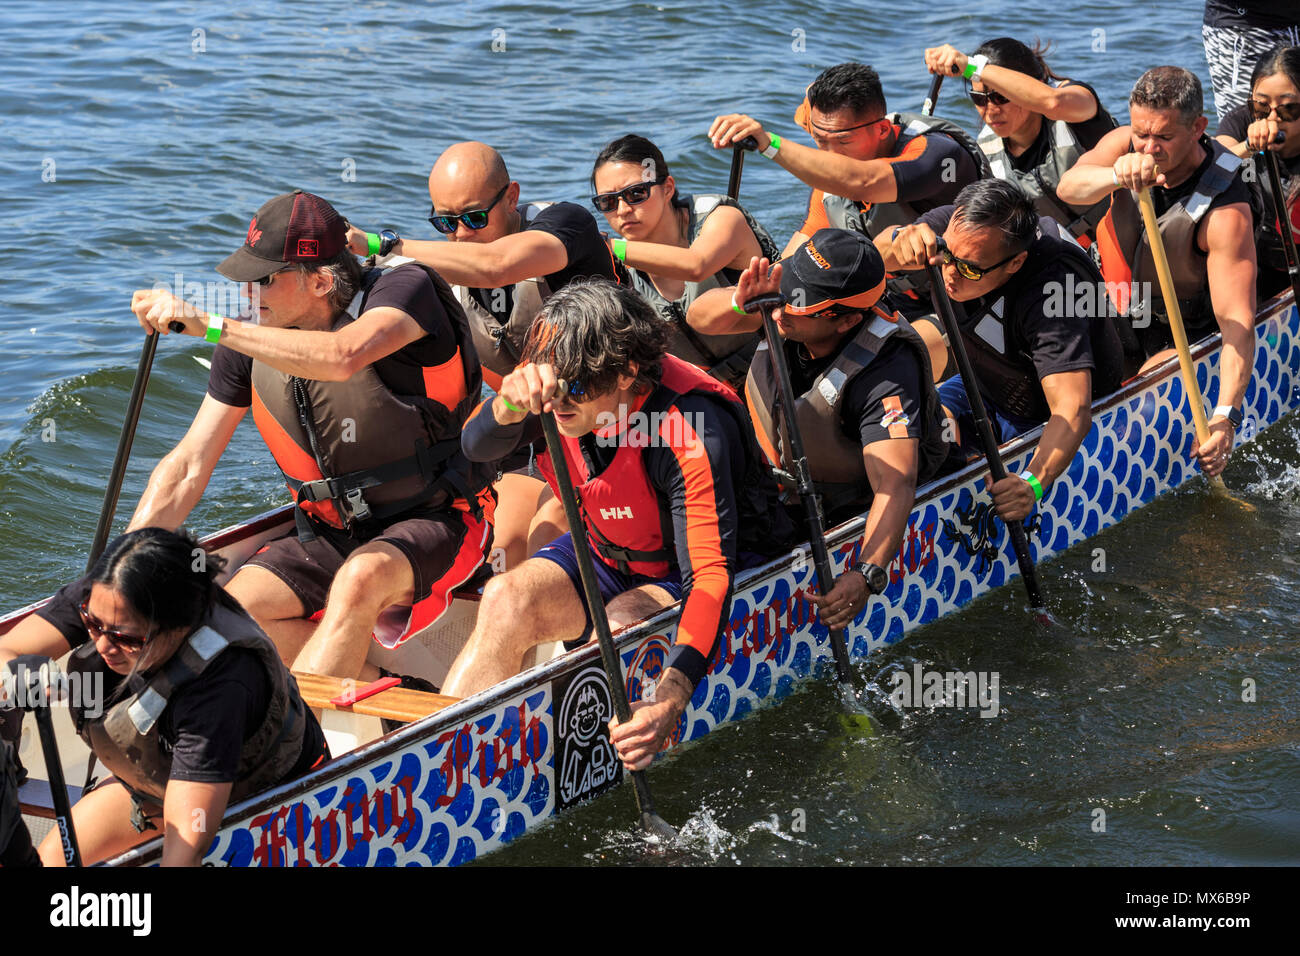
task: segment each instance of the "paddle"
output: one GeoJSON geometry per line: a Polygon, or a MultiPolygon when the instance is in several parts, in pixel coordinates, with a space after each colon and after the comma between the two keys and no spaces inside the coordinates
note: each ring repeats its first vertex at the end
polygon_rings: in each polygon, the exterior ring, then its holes
{"type": "MultiPolygon", "coordinates": [[[[112,523],[143,402],[159,337],[156,332],[150,332],[145,340],[128,403],[127,414],[122,429],[111,474],[107,485],[97,528],[86,567],[87,574],[104,550],[112,523]]],[[[184,332],[184,325],[175,320],[168,325],[173,332],[184,332]]]]}
{"type": "MultiPolygon", "coordinates": [[[[600,595],[594,566],[586,543],[585,524],[579,509],[564,450],[552,413],[547,411],[540,416],[547,447],[553,466],[573,541],[586,601],[597,637],[607,681],[619,723],[632,719],[621,666],[613,641],[603,600],[600,595]]],[[[641,826],[646,833],[665,840],[676,840],[677,832],[655,812],[644,771],[631,771],[641,826]]]]}
{"type": "MultiPolygon", "coordinates": [[[[1137,193],[1149,244],[1158,275],[1169,324],[1178,355],[1181,375],[1191,408],[1198,443],[1203,445],[1210,437],[1203,399],[1196,376],[1163,241],[1149,188],[1145,187],[1137,193]]],[[[1207,478],[1215,491],[1226,495],[1226,487],[1220,475],[1207,478]]]]}
{"type": "Polygon", "coordinates": [[[23,692],[18,698],[24,711],[35,713],[50,790],[55,810],[55,825],[60,835],[66,866],[79,867],[83,865],[72,820],[71,805],[64,775],[51,713],[50,687],[47,678],[54,664],[49,658],[37,655],[23,655],[12,660],[9,666],[23,692]]]}
{"type": "MultiPolygon", "coordinates": [[[[1008,476],[998,450],[998,444],[993,434],[974,372],[970,362],[952,306],[944,285],[938,266],[927,264],[932,299],[943,322],[970,404],[976,429],[994,484],[1008,476]]],[[[1044,623],[1051,620],[1042,597],[1041,587],[1024,528],[1020,521],[1005,522],[1015,551],[1020,571],[1032,607],[1044,623]]]]}
{"type": "Polygon", "coordinates": [[[748,136],[733,145],[733,152],[727,190],[728,197],[734,201],[738,200],[739,190],[744,161],[744,152],[757,150],[757,140],[752,136],[748,136]]]}
{"type": "Polygon", "coordinates": [[[935,107],[942,83],[944,78],[942,74],[935,74],[932,80],[925,100],[920,113],[925,116],[933,116],[935,107]]]}
{"type": "MultiPolygon", "coordinates": [[[[1264,150],[1263,155],[1267,166],[1277,223],[1283,243],[1287,264],[1287,269],[1293,293],[1295,305],[1300,309],[1300,263],[1283,193],[1279,161],[1276,152],[1271,150],[1264,150]]],[[[1279,138],[1283,135],[1280,131],[1279,138]]]]}
{"type": "MultiPolygon", "coordinates": [[[[748,313],[758,309],[762,314],[765,337],[780,387],[781,411],[790,450],[792,474],[805,511],[817,580],[818,592],[827,595],[835,585],[825,540],[825,524],[818,495],[812,481],[797,418],[793,413],[795,398],[781,338],[772,317],[772,310],[786,302],[781,293],[769,293],[746,302],[743,306],[748,313]]],[[[845,630],[837,627],[829,632],[838,680],[844,690],[850,686],[851,672],[845,630]]]]}

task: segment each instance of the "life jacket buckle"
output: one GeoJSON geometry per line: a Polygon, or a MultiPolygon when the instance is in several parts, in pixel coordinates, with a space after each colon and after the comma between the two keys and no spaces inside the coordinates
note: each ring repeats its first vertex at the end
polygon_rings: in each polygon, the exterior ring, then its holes
{"type": "Polygon", "coordinates": [[[354,488],[346,492],[345,499],[350,516],[354,520],[363,522],[372,519],[372,514],[370,508],[364,497],[361,488],[354,488]]]}

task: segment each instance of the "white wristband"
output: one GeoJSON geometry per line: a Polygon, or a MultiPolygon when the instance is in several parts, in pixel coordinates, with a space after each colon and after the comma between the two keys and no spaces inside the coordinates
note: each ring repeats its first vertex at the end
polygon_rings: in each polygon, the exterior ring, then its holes
{"type": "Polygon", "coordinates": [[[1236,425],[1233,421],[1234,416],[1238,414],[1233,406],[1223,405],[1214,407],[1211,418],[1221,417],[1227,420],[1236,429],[1236,425]]]}
{"type": "Polygon", "coordinates": [[[975,55],[968,58],[968,65],[974,65],[975,69],[970,74],[968,78],[975,80],[982,80],[982,71],[986,66],[988,62],[987,56],[983,55],[975,55]]]}

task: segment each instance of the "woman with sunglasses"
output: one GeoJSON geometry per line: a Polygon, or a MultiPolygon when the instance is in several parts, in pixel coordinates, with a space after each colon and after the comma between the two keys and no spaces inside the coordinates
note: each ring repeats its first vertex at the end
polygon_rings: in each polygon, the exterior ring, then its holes
{"type": "Polygon", "coordinates": [[[1095,238],[1095,229],[1109,207],[1109,198],[1087,207],[1070,206],[1057,196],[1056,189],[1062,174],[1116,125],[1090,85],[1058,76],[1049,69],[1038,47],[1032,50],[1016,39],[1001,37],[983,43],[969,58],[950,44],[925,50],[925,63],[932,74],[966,77],[970,97],[985,124],[977,139],[997,178],[1015,182],[1031,197],[1039,214],[1053,219],[1086,246],[1095,238]]]}
{"type": "MultiPolygon", "coordinates": [[[[84,862],[105,860],[162,832],[164,865],[198,865],[229,804],[298,776],[329,758],[323,734],[269,638],[215,580],[224,560],[205,553],[188,534],[147,527],[123,535],[110,544],[87,576],[61,589],[53,599],[0,639],[0,666],[27,653],[56,658],[73,648],[66,670],[78,676],[81,693],[73,696],[73,718],[82,737],[113,776],[84,794],[73,808],[73,820],[84,862]]],[[[39,848],[46,866],[63,863],[58,834],[52,831],[39,848]]]]}
{"type": "Polygon", "coordinates": [[[778,249],[768,233],[748,212],[726,196],[714,194],[680,195],[660,150],[649,139],[630,133],[606,145],[597,157],[592,172],[593,204],[622,238],[612,241],[613,253],[628,266],[633,285],[674,327],[667,352],[703,368],[720,380],[734,385],[743,382],[759,337],[755,332],[711,336],[697,331],[687,321],[691,304],[706,290],[733,285],[754,256],[775,259],[778,249]]]}
{"type": "MultiPolygon", "coordinates": [[[[1273,151],[1279,162],[1285,205],[1296,241],[1300,243],[1300,83],[1300,46],[1279,46],[1257,61],[1251,80],[1251,97],[1245,104],[1229,111],[1220,125],[1216,139],[1242,157],[1267,149],[1273,151]]],[[[1272,195],[1272,184],[1266,169],[1257,163],[1252,184],[1256,209],[1256,239],[1259,267],[1257,289],[1261,298],[1270,297],[1289,285],[1285,255],[1272,195]]]]}

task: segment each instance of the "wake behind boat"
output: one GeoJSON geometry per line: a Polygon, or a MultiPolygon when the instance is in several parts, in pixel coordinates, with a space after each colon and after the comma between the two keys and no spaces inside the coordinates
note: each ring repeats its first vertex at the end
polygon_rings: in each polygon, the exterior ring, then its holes
{"type": "MultiPolygon", "coordinates": [[[[459,865],[488,853],[552,816],[617,785],[623,776],[605,727],[614,711],[593,644],[544,662],[476,696],[445,706],[387,736],[368,740],[305,777],[231,807],[204,861],[231,866],[334,865],[459,865]]],[[[1094,404],[1091,429],[1068,470],[1051,488],[1026,528],[1037,561],[1051,557],[1119,522],[1135,509],[1197,477],[1185,454],[1193,436],[1175,360],[1170,361],[1094,404]]],[[[1015,560],[1003,545],[1007,530],[992,518],[980,462],[919,489],[902,549],[890,568],[890,586],[848,629],[850,655],[859,662],[923,624],[945,615],[1017,577],[1015,560]]],[[[831,657],[828,635],[804,594],[814,579],[807,548],[738,576],[728,627],[673,739],[682,744],[784,697],[826,668],[831,657]]],[[[1300,406],[1300,315],[1288,293],[1265,304],[1256,319],[1254,371],[1245,397],[1243,442],[1300,406]]],[[[674,638],[677,606],[615,635],[630,699],[639,700],[656,680],[674,638]]],[[[433,675],[468,633],[477,601],[463,594],[440,625],[423,633],[408,654],[421,654],[433,675]]],[[[238,563],[292,520],[287,507],[214,535],[203,544],[238,563]]],[[[864,521],[860,516],[827,535],[836,572],[853,561],[864,521]]],[[[1216,393],[1220,342],[1215,334],[1192,349],[1202,393],[1216,393]]],[[[1005,445],[1000,453],[1012,473],[1030,460],[1042,431],[1038,428],[1005,445]]],[[[162,844],[157,839],[111,861],[113,866],[156,863],[162,844]]],[[[34,609],[26,608],[0,620],[1,635],[34,609]]],[[[68,764],[74,743],[64,742],[64,763],[68,764]]]]}

